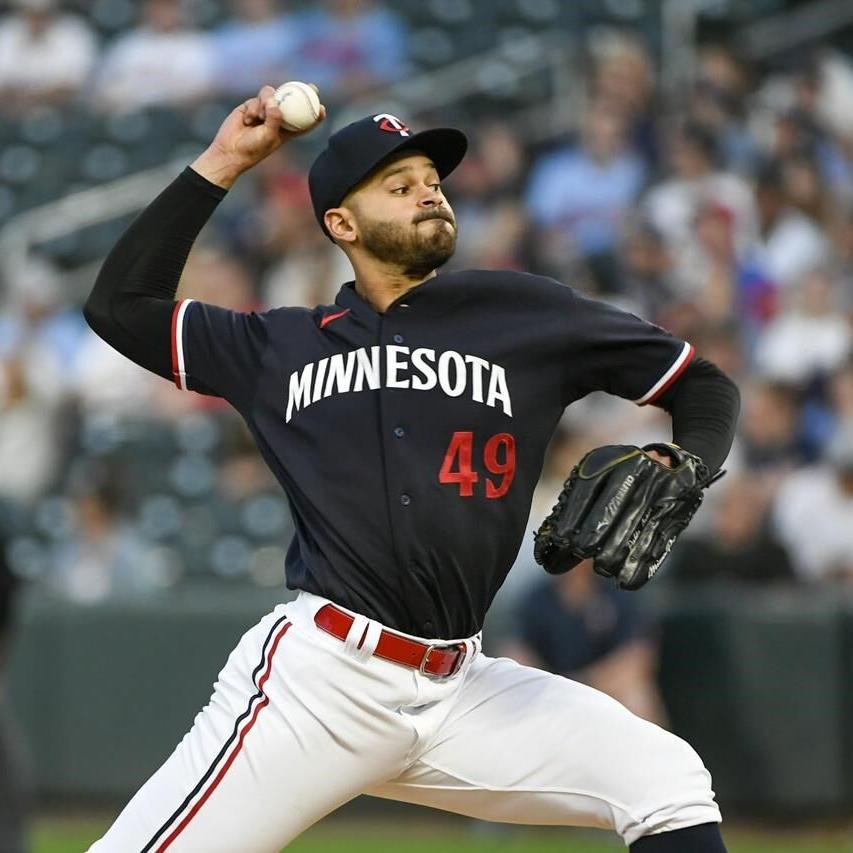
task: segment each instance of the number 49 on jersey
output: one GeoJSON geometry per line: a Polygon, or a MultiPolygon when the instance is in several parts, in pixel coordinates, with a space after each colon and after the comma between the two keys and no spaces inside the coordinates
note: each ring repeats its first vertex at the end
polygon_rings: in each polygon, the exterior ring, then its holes
{"type": "MultiPolygon", "coordinates": [[[[453,433],[445,454],[439,473],[439,483],[458,485],[460,497],[472,497],[475,493],[474,488],[481,480],[480,473],[475,469],[474,454],[474,433],[470,431],[458,431],[453,433]]],[[[484,473],[485,496],[490,499],[501,498],[507,493],[515,475],[516,460],[514,435],[507,433],[500,433],[492,436],[487,440],[483,449],[482,465],[477,459],[477,468],[485,468],[488,473],[501,478],[497,481],[484,473]]]]}

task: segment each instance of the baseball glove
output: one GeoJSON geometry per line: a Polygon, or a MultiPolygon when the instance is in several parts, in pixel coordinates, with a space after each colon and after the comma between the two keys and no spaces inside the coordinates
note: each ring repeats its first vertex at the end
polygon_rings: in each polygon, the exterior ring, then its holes
{"type": "Polygon", "coordinates": [[[689,522],[703,500],[703,490],[723,473],[711,478],[707,466],[696,456],[674,445],[652,444],[644,447],[613,445],[597,448],[586,454],[571,472],[552,511],[535,534],[534,558],[551,574],[567,572],[584,559],[593,558],[593,569],[602,576],[616,578],[620,588],[636,590],[653,577],[679,535],[689,522]],[[650,449],[670,455],[673,465],[668,467],[647,454],[650,449]]]}

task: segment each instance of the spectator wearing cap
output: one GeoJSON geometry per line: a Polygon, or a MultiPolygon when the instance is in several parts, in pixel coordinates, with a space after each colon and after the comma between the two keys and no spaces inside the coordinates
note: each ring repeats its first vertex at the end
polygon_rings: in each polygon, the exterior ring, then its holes
{"type": "Polygon", "coordinates": [[[775,502],[773,520],[777,534],[793,556],[796,572],[805,581],[853,583],[853,423],[846,423],[829,445],[825,464],[805,468],[790,475],[780,487],[775,502]]]}
{"type": "Polygon", "coordinates": [[[31,107],[37,105],[61,103],[74,96],[88,79],[95,63],[97,46],[95,37],[85,22],[77,16],[61,13],[57,0],[13,0],[11,12],[0,20],[0,107],[5,110],[31,107]]]}

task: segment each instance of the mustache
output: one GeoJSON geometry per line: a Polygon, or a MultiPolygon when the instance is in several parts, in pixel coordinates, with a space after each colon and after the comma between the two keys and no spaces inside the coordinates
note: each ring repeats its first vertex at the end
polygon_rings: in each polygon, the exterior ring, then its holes
{"type": "Polygon", "coordinates": [[[456,224],[455,219],[449,211],[437,211],[422,215],[413,220],[413,224],[417,224],[423,221],[427,221],[433,219],[442,219],[450,224],[455,228],[456,224]]]}

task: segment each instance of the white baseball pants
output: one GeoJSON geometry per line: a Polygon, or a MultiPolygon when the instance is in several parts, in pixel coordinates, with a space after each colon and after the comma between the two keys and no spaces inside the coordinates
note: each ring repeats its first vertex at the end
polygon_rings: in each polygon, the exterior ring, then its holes
{"type": "Polygon", "coordinates": [[[629,845],[641,836],[721,820],[707,772],[698,756],[685,741],[637,717],[604,694],[570,680],[481,653],[479,636],[466,640],[469,653],[459,672],[445,680],[423,675],[414,669],[371,656],[382,625],[358,615],[345,643],[315,627],[313,616],[328,600],[302,592],[294,602],[280,605],[243,636],[220,674],[211,699],[168,760],[139,790],[104,837],[90,848],[93,853],[120,853],[158,851],[209,853],[274,853],[333,809],[362,793],[430,806],[492,821],[611,828],[629,845]]]}

